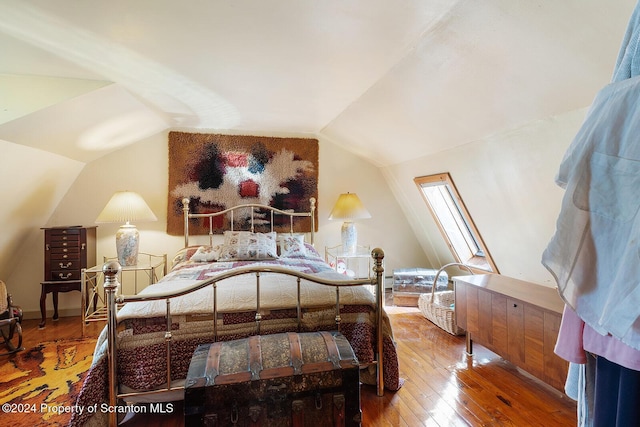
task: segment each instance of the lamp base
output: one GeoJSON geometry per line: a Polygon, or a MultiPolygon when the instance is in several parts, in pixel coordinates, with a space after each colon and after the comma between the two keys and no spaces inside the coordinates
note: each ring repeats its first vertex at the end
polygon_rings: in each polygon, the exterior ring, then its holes
{"type": "Polygon", "coordinates": [[[123,266],[133,266],[137,265],[137,261],[139,248],[139,233],[135,225],[125,224],[120,227],[116,234],[116,243],[118,262],[123,266]]]}
{"type": "Polygon", "coordinates": [[[342,249],[344,254],[355,254],[357,251],[357,231],[354,223],[345,221],[342,226],[341,231],[342,249]]]}

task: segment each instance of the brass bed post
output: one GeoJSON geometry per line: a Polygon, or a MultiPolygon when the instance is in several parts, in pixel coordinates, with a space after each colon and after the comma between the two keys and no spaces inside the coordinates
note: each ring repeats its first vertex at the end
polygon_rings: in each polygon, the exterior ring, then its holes
{"type": "Polygon", "coordinates": [[[104,283],[104,290],[106,295],[107,315],[107,333],[108,331],[107,342],[108,381],[109,387],[109,406],[113,409],[109,411],[109,425],[113,426],[117,425],[117,413],[114,409],[117,403],[117,372],[116,329],[116,316],[117,312],[116,301],[116,293],[119,286],[118,278],[118,274],[121,270],[120,264],[115,261],[111,261],[103,265],[104,283]]]}
{"type": "Polygon", "coordinates": [[[302,318],[301,297],[301,278],[297,276],[297,303],[296,307],[297,313],[297,332],[301,332],[302,318]]]}
{"type": "Polygon", "coordinates": [[[336,328],[339,333],[340,331],[341,320],[340,309],[340,293],[339,291],[340,287],[336,285],[336,305],[335,309],[336,311],[335,316],[336,328]]]}
{"type": "Polygon", "coordinates": [[[213,246],[213,217],[211,216],[208,218],[209,222],[209,232],[208,234],[209,238],[209,245],[212,246],[213,246]]]}
{"type": "Polygon", "coordinates": [[[217,321],[218,317],[217,300],[217,282],[213,282],[212,284],[213,288],[213,320],[214,338],[214,342],[215,342],[219,341],[218,336],[218,326],[217,321]]]}
{"type": "Polygon", "coordinates": [[[183,208],[184,228],[185,248],[189,246],[189,207],[190,199],[188,198],[183,198],[182,200],[183,208]]]}
{"type": "Polygon", "coordinates": [[[261,324],[262,316],[260,310],[261,310],[260,295],[260,272],[255,272],[256,278],[256,312],[255,319],[256,323],[257,335],[260,335],[261,331],[261,324]]]}
{"type": "Polygon", "coordinates": [[[311,222],[310,243],[313,247],[314,245],[315,223],[315,218],[316,200],[313,196],[310,199],[310,206],[311,222]]]}
{"type": "Polygon", "coordinates": [[[383,262],[384,258],[384,251],[379,248],[372,249],[372,256],[374,259],[374,265],[373,270],[375,274],[376,284],[376,333],[377,357],[376,371],[377,373],[377,396],[384,396],[383,362],[383,314],[382,316],[384,297],[384,266],[383,262]]]}
{"type": "Polygon", "coordinates": [[[166,298],[166,323],[165,342],[166,356],[167,370],[166,374],[167,380],[167,389],[171,389],[171,378],[172,374],[171,361],[171,348],[172,334],[171,329],[172,323],[171,319],[170,298],[166,298]]]}

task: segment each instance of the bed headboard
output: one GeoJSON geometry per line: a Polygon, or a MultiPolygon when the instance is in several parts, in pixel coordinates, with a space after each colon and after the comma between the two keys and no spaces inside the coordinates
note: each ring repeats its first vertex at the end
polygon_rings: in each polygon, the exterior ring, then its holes
{"type": "MultiPolygon", "coordinates": [[[[309,217],[311,222],[310,235],[310,244],[314,245],[316,198],[309,198],[310,204],[310,212],[296,212],[281,210],[267,205],[257,204],[244,204],[235,206],[218,212],[208,213],[189,213],[190,198],[182,198],[184,221],[184,229],[185,247],[189,247],[189,220],[196,218],[207,218],[209,223],[209,235],[210,245],[213,245],[213,224],[214,218],[226,215],[229,215],[230,223],[230,230],[234,231],[234,213],[243,210],[250,209],[250,231],[254,232],[255,226],[255,215],[256,211],[267,212],[269,217],[268,222],[272,231],[274,231],[274,215],[288,216],[290,227],[290,233],[294,233],[294,218],[303,217],[309,217]]],[[[265,221],[262,213],[259,220],[265,221]]]]}

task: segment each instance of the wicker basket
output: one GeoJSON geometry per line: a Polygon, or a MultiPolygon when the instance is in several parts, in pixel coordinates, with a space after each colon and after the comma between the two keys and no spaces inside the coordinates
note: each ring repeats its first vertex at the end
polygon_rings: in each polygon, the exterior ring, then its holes
{"type": "Polygon", "coordinates": [[[436,293],[436,295],[440,301],[431,301],[432,295],[428,294],[423,294],[419,297],[418,304],[423,315],[429,320],[445,331],[453,335],[461,335],[465,331],[458,327],[455,321],[455,312],[451,305],[454,303],[454,291],[441,291],[436,293]]]}
{"type": "Polygon", "coordinates": [[[418,304],[421,311],[424,316],[439,327],[452,335],[463,335],[465,331],[457,326],[455,319],[455,294],[453,290],[443,291],[435,291],[438,278],[441,272],[446,268],[454,265],[465,268],[471,271],[469,267],[463,264],[455,263],[451,263],[444,266],[436,273],[432,287],[431,294],[423,294],[419,297],[418,304]]]}

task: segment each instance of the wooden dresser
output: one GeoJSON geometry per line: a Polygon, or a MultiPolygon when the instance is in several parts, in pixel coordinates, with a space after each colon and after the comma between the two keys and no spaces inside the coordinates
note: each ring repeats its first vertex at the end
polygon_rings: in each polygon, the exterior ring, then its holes
{"type": "Polygon", "coordinates": [[[44,245],[44,280],[41,284],[41,295],[40,299],[41,319],[40,328],[44,328],[46,321],[46,295],[52,292],[54,309],[53,320],[58,320],[58,292],[81,291],[81,270],[96,264],[96,227],[67,226],[63,227],[43,228],[45,234],[44,245]]]}
{"type": "Polygon", "coordinates": [[[458,276],[453,278],[455,285],[456,323],[467,332],[467,352],[471,355],[473,341],[479,343],[525,371],[557,389],[563,392],[568,368],[568,363],[553,353],[560,325],[564,305],[556,289],[495,274],[482,275],[458,276]]]}

